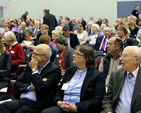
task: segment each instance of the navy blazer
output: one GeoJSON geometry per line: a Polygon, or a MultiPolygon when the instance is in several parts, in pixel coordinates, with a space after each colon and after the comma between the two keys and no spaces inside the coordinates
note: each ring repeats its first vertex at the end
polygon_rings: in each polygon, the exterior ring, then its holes
{"type": "Polygon", "coordinates": [[[128,46],[131,46],[139,44],[137,43],[139,42],[135,39],[130,38],[126,38],[125,41],[123,41],[124,48],[128,46]]]}
{"type": "MultiPolygon", "coordinates": [[[[93,47],[94,50],[99,51],[100,46],[102,41],[104,37],[105,36],[100,36],[102,37],[97,37],[95,45],[93,47]]],[[[105,52],[105,51],[104,50],[104,52],[105,52]]]]}
{"type": "MultiPolygon", "coordinates": [[[[78,112],[76,113],[100,113],[101,108],[102,104],[102,100],[104,96],[105,92],[105,77],[103,73],[95,69],[88,69],[86,76],[83,82],[82,87],[80,94],[80,102],[76,103],[77,108],[78,112]]],[[[55,100],[56,102],[60,100],[61,101],[63,101],[64,93],[63,89],[62,91],[61,89],[62,85],[67,82],[70,81],[77,69],[77,68],[78,67],[75,66],[71,67],[67,69],[62,82],[60,86],[60,88],[57,92],[55,100]]]]}
{"type": "Polygon", "coordinates": [[[33,86],[34,84],[36,95],[38,108],[40,112],[41,111],[46,108],[51,107],[53,104],[54,99],[57,87],[57,85],[59,82],[61,78],[61,71],[54,63],[50,62],[43,68],[43,69],[41,73],[40,74],[36,73],[32,75],[32,71],[29,66],[30,65],[27,65],[25,70],[24,71],[20,76],[15,83],[14,87],[15,91],[20,92],[18,93],[23,93],[28,91],[27,89],[31,82],[32,82],[33,86]],[[45,82],[41,79],[46,78],[47,78],[47,81],[45,82]]]}

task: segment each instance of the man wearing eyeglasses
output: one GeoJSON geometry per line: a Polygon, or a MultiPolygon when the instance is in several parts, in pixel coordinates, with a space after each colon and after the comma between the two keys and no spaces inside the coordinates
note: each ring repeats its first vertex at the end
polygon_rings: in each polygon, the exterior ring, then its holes
{"type": "Polygon", "coordinates": [[[53,105],[54,97],[56,91],[57,85],[59,82],[61,78],[61,72],[59,68],[54,63],[50,62],[51,51],[49,46],[45,44],[39,44],[34,50],[32,54],[31,60],[24,71],[17,80],[14,87],[17,92],[21,93],[20,98],[19,100],[12,100],[14,101],[4,103],[0,105],[0,112],[3,113],[38,113],[42,111],[44,109],[52,106],[53,105]]]}

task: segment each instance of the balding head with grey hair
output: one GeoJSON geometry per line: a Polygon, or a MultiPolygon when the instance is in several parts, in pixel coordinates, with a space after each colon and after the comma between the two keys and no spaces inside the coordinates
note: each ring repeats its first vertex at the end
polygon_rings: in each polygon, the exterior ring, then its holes
{"type": "Polygon", "coordinates": [[[128,46],[125,48],[124,49],[122,53],[122,55],[120,59],[122,66],[122,68],[129,72],[133,72],[134,71],[140,66],[141,58],[141,49],[137,46],[128,46]]]}
{"type": "Polygon", "coordinates": [[[58,43],[65,46],[68,46],[68,43],[67,38],[63,37],[65,36],[61,36],[55,39],[55,43],[58,43]]]}
{"type": "Polygon", "coordinates": [[[105,27],[103,30],[104,36],[109,37],[110,37],[111,33],[111,29],[109,27],[105,27]]]}

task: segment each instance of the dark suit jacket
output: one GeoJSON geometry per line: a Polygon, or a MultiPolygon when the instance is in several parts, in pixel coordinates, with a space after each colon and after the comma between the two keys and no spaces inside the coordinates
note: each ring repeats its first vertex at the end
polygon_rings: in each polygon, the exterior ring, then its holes
{"type": "Polygon", "coordinates": [[[54,30],[57,25],[57,21],[55,16],[51,14],[46,14],[43,18],[43,24],[47,24],[49,27],[49,31],[51,34],[52,30],[54,30]]]}
{"type": "Polygon", "coordinates": [[[98,24],[100,27],[102,23],[102,20],[98,20],[98,21],[94,23],[98,24]]]}
{"type": "MultiPolygon", "coordinates": [[[[121,90],[125,79],[126,71],[121,68],[122,69],[117,70],[111,74],[111,77],[109,85],[108,91],[105,96],[103,102],[103,109],[102,113],[110,112],[114,112],[115,109],[118,103],[119,99],[120,92],[121,90]]],[[[141,113],[141,69],[140,67],[137,75],[137,76],[135,85],[132,98],[131,105],[131,113],[141,113]]]]}
{"type": "Polygon", "coordinates": [[[138,41],[136,39],[130,38],[128,38],[123,42],[124,48],[128,46],[138,45],[138,41]]]}
{"type": "Polygon", "coordinates": [[[14,87],[17,92],[22,93],[29,91],[27,90],[28,86],[30,86],[31,81],[33,85],[34,85],[36,94],[37,102],[39,111],[41,111],[46,108],[51,107],[53,104],[54,98],[56,91],[57,85],[61,78],[61,73],[60,69],[54,64],[55,63],[49,62],[44,68],[40,74],[36,73],[32,75],[32,72],[29,66],[27,65],[26,69],[24,71],[17,80],[14,87]],[[41,79],[46,78],[47,78],[47,81],[45,82],[41,79]]]}
{"type": "MultiPolygon", "coordinates": [[[[86,76],[82,85],[82,87],[80,95],[80,102],[76,103],[76,104],[78,111],[77,113],[100,113],[102,101],[103,98],[105,93],[105,77],[102,72],[97,71],[99,70],[93,69],[88,69],[86,76]]],[[[60,87],[60,91],[59,89],[56,95],[55,101],[61,100],[61,101],[63,100],[64,92],[61,88],[63,84],[64,83],[65,83],[71,80],[71,79],[74,75],[74,74],[77,69],[77,67],[73,66],[75,67],[72,67],[68,69],[67,69],[62,82],[60,87]]]]}
{"type": "MultiPolygon", "coordinates": [[[[97,37],[95,45],[93,47],[94,50],[99,51],[100,46],[104,37],[105,36],[100,36],[102,37],[97,37]]],[[[106,52],[105,50],[104,52],[106,52]]]]}
{"type": "Polygon", "coordinates": [[[74,50],[76,46],[80,44],[78,38],[76,34],[74,34],[70,33],[70,45],[74,50]]]}

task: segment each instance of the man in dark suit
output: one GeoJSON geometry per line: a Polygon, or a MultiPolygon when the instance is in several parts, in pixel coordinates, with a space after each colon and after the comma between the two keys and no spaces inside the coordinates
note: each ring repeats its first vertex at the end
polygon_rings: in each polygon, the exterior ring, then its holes
{"type": "Polygon", "coordinates": [[[62,82],[58,91],[56,95],[55,101],[57,105],[57,106],[44,110],[42,113],[100,113],[101,109],[102,100],[105,93],[105,75],[101,72],[97,71],[95,68],[96,64],[95,63],[94,53],[91,47],[84,45],[79,45],[76,49],[76,51],[73,58],[73,62],[76,66],[71,67],[67,69],[62,82]]]}
{"type": "Polygon", "coordinates": [[[49,31],[51,34],[53,29],[54,30],[57,25],[57,21],[55,16],[54,15],[49,13],[50,11],[50,9],[46,8],[45,7],[44,11],[43,24],[45,24],[49,26],[49,31]]]}
{"type": "Polygon", "coordinates": [[[139,47],[135,46],[127,46],[123,51],[122,55],[120,59],[121,60],[122,68],[113,72],[111,75],[110,83],[108,89],[108,90],[104,98],[102,108],[103,106],[103,110],[102,113],[141,113],[141,103],[140,105],[141,99],[141,69],[140,65],[141,59],[141,50],[139,47]]]}
{"type": "Polygon", "coordinates": [[[52,106],[53,104],[54,98],[56,91],[57,85],[59,82],[61,78],[61,72],[59,68],[53,63],[49,61],[51,55],[51,51],[49,46],[45,44],[41,44],[37,46],[36,47],[33,52],[31,60],[24,71],[17,80],[14,87],[17,92],[21,93],[20,98],[19,100],[15,100],[8,102],[6,102],[0,105],[0,112],[3,113],[38,113],[42,111],[44,109],[52,106]]]}
{"type": "Polygon", "coordinates": [[[68,25],[64,25],[66,26],[63,26],[63,35],[67,38],[68,42],[68,46],[72,47],[74,50],[76,46],[80,44],[78,39],[77,35],[70,32],[70,27],[68,25]]]}
{"type": "Polygon", "coordinates": [[[106,52],[106,47],[109,36],[110,38],[111,31],[109,27],[105,27],[103,31],[104,35],[105,36],[97,37],[95,45],[93,47],[94,50],[98,51],[102,51],[106,52]]]}

